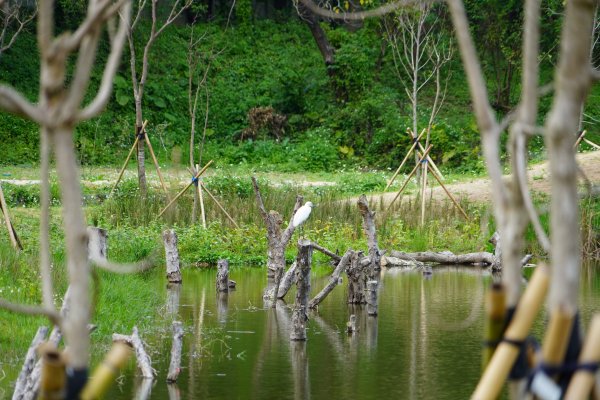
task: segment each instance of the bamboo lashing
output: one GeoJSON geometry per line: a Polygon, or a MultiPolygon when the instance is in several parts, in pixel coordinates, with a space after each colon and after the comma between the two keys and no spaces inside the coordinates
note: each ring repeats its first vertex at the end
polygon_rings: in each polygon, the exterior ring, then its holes
{"type": "Polygon", "coordinates": [[[168,204],[159,214],[157,218],[161,217],[167,209],[183,195],[189,188],[189,187],[193,185],[195,180],[197,180],[207,169],[213,162],[213,160],[210,160],[194,177],[190,183],[175,196],[168,204]]]}
{"type": "Polygon", "coordinates": [[[418,142],[422,136],[426,131],[424,128],[423,130],[419,136],[416,140],[416,142],[413,138],[413,143],[400,165],[395,172],[384,190],[385,192],[390,187],[399,173],[401,169],[404,165],[414,150],[417,145],[418,142]]]}
{"type": "MultiPolygon", "coordinates": [[[[121,169],[116,182],[112,188],[110,193],[109,196],[111,195],[118,185],[122,177],[133,152],[137,145],[139,140],[139,136],[137,134],[135,140],[121,169]]],[[[140,132],[144,131],[148,121],[144,121],[142,126],[140,132]]]]}
{"type": "Polygon", "coordinates": [[[390,210],[392,205],[396,200],[402,193],[408,184],[408,183],[419,167],[420,167],[421,163],[425,158],[430,150],[431,150],[432,146],[430,145],[411,172],[406,179],[403,185],[388,206],[387,210],[390,210]]]}
{"type": "MultiPolygon", "coordinates": [[[[592,319],[589,330],[579,357],[579,365],[590,364],[597,364],[600,360],[600,315],[596,314],[592,319]]],[[[587,369],[579,368],[572,377],[564,398],[566,400],[573,400],[586,399],[594,386],[596,373],[591,369],[587,369]]]]}
{"type": "Polygon", "coordinates": [[[551,312],[550,318],[543,341],[542,350],[543,359],[542,362],[551,366],[558,366],[562,364],[568,345],[573,326],[574,316],[561,309],[556,309],[551,312]]]}
{"type": "Polygon", "coordinates": [[[489,364],[479,382],[471,399],[496,399],[500,393],[503,385],[521,349],[515,344],[523,341],[530,330],[536,316],[543,304],[549,285],[549,276],[545,265],[540,265],[536,269],[517,307],[512,320],[506,331],[489,364]]]}
{"type": "Polygon", "coordinates": [[[467,221],[469,220],[469,217],[459,204],[454,197],[448,190],[437,175],[433,169],[429,165],[429,170],[451,200],[454,204],[460,211],[467,221]]]}
{"type": "MultiPolygon", "coordinates": [[[[441,179],[445,179],[443,175],[439,169],[434,161],[428,155],[428,160],[431,164],[434,169],[438,174],[441,178],[441,179]]],[[[424,149],[423,145],[419,142],[417,142],[419,147],[419,150],[423,152],[425,150],[424,149]]],[[[408,129],[408,132],[412,139],[414,139],[414,137],[413,133],[411,129],[408,129]]]]}
{"type": "Polygon", "coordinates": [[[133,353],[131,347],[123,342],[114,342],[112,347],[105,357],[101,364],[95,370],[83,389],[80,395],[81,400],[93,400],[102,398],[105,392],[109,389],[115,378],[115,376],[124,365],[133,353]]]}

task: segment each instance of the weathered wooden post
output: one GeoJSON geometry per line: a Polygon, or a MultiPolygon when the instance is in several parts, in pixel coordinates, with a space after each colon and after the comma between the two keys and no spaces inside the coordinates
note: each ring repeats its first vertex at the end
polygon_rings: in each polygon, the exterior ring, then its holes
{"type": "Polygon", "coordinates": [[[296,261],[297,266],[296,273],[296,282],[297,290],[295,303],[292,315],[292,326],[290,338],[293,341],[302,341],[306,340],[306,322],[308,321],[307,310],[310,292],[310,274],[312,255],[312,247],[310,241],[303,239],[298,240],[298,253],[296,261]]]}
{"type": "Polygon", "coordinates": [[[165,230],[162,235],[165,249],[166,265],[167,274],[167,278],[170,283],[178,283],[182,282],[182,279],[180,269],[179,256],[177,246],[177,236],[174,230],[170,229],[171,230],[165,230]]]}
{"type": "Polygon", "coordinates": [[[178,321],[173,321],[172,325],[173,329],[173,339],[171,353],[171,359],[168,373],[167,378],[167,382],[170,383],[176,382],[180,371],[182,348],[183,345],[182,340],[184,334],[182,322],[178,321]]]}
{"type": "Polygon", "coordinates": [[[367,265],[361,265],[360,260],[362,257],[362,252],[356,252],[354,251],[351,256],[350,260],[350,264],[346,271],[348,278],[348,293],[347,302],[350,304],[362,304],[366,303],[365,292],[367,280],[367,275],[366,273],[367,265]]]}
{"type": "Polygon", "coordinates": [[[90,260],[107,260],[107,242],[108,234],[107,230],[101,228],[95,227],[87,227],[88,241],[88,255],[90,260]]]}
{"type": "Polygon", "coordinates": [[[373,316],[377,316],[378,312],[378,300],[377,296],[378,282],[375,280],[371,280],[367,282],[367,294],[366,292],[367,311],[368,315],[373,316]]]}
{"type": "Polygon", "coordinates": [[[216,279],[216,288],[217,292],[228,292],[229,288],[229,265],[228,260],[224,259],[220,259],[218,262],[218,269],[216,279]]]}

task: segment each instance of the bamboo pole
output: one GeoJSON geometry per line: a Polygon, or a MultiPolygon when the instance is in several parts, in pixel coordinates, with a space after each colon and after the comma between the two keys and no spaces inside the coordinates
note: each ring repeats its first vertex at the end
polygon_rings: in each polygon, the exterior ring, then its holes
{"type": "Polygon", "coordinates": [[[584,130],[580,133],[582,134],[579,134],[575,143],[573,146],[574,149],[578,149],[577,148],[583,139],[587,132],[587,130],[584,130]]]}
{"type": "Polygon", "coordinates": [[[189,188],[191,186],[194,184],[194,180],[199,178],[207,169],[211,164],[212,164],[213,160],[210,160],[194,177],[190,183],[175,196],[168,204],[159,214],[157,218],[160,218],[169,207],[181,197],[189,188]]]}
{"type": "Polygon", "coordinates": [[[462,209],[454,197],[448,190],[442,182],[441,180],[433,170],[430,166],[430,171],[434,177],[454,204],[460,211],[467,221],[469,218],[465,211],[462,209]]]}
{"type": "MultiPolygon", "coordinates": [[[[441,179],[445,179],[443,175],[433,160],[429,156],[427,157],[428,163],[429,161],[436,172],[441,178],[441,179]]],[[[423,152],[426,151],[420,142],[417,142],[419,147],[419,150],[423,152]]],[[[409,127],[408,131],[412,139],[413,138],[414,139],[413,133],[412,132],[409,127]]],[[[426,129],[425,127],[424,130],[426,129]]]]}
{"type": "Polygon", "coordinates": [[[38,400],[47,400],[60,399],[64,398],[66,386],[66,382],[65,361],[61,353],[52,345],[47,342],[41,345],[39,351],[41,355],[42,365],[38,400]]]}
{"type": "Polygon", "coordinates": [[[560,366],[562,363],[567,350],[574,320],[573,315],[560,308],[553,311],[550,317],[549,323],[544,336],[542,348],[543,362],[551,366],[560,366]]]}
{"type": "Polygon", "coordinates": [[[494,353],[501,338],[505,322],[506,308],[506,292],[503,286],[499,283],[494,283],[486,294],[485,307],[486,318],[484,332],[484,349],[482,353],[482,370],[485,370],[494,353]]]}
{"type": "Polygon", "coordinates": [[[589,145],[593,147],[597,150],[600,150],[600,146],[599,146],[591,141],[585,138],[582,140],[589,145]]]}
{"type": "Polygon", "coordinates": [[[110,350],[106,355],[103,361],[95,370],[83,389],[80,396],[81,400],[92,400],[102,398],[105,392],[109,389],[115,378],[115,376],[126,363],[132,354],[132,350],[130,346],[122,342],[114,342],[110,350]]]}
{"type": "Polygon", "coordinates": [[[150,151],[151,156],[155,165],[160,182],[163,189],[167,195],[168,196],[170,195],[169,194],[165,184],[164,180],[160,171],[160,167],[154,152],[150,141],[148,135],[147,135],[144,130],[144,138],[147,145],[150,151]]]}
{"type": "Polygon", "coordinates": [[[235,221],[227,212],[217,199],[212,194],[206,187],[202,182],[200,182],[200,186],[204,189],[209,196],[217,205],[223,212],[234,225],[235,227],[239,229],[238,225],[235,221]]]}
{"type": "Polygon", "coordinates": [[[422,164],[422,173],[421,196],[421,218],[420,222],[421,228],[424,224],[425,214],[425,197],[427,185],[427,180],[428,162],[426,158],[422,164]]]}
{"type": "Polygon", "coordinates": [[[520,346],[515,344],[523,341],[531,328],[535,317],[542,306],[549,286],[549,277],[547,269],[543,264],[536,268],[528,286],[520,300],[512,320],[505,333],[503,340],[499,345],[473,394],[471,399],[493,399],[497,398],[508,375],[520,351],[520,346]]]}
{"type": "MultiPolygon", "coordinates": [[[[206,217],[204,204],[202,191],[199,185],[196,185],[196,189],[200,204],[201,214],[203,227],[205,230],[207,226],[206,223],[206,217]]],[[[199,169],[199,165],[197,163],[196,165],[196,171],[200,170],[199,169]]]]}
{"type": "Polygon", "coordinates": [[[392,205],[402,193],[406,187],[408,183],[419,167],[424,158],[425,158],[430,150],[431,150],[432,146],[430,145],[411,172],[406,179],[405,182],[389,205],[388,206],[387,210],[391,210],[390,209],[392,205]]]}
{"type": "MultiPolygon", "coordinates": [[[[591,365],[596,364],[600,361],[600,314],[596,314],[592,319],[589,331],[580,354],[579,361],[580,366],[587,364],[591,365]]],[[[594,386],[595,378],[595,371],[581,368],[576,371],[571,380],[564,398],[566,400],[573,400],[586,399],[594,386]]]]}
{"type": "Polygon", "coordinates": [[[2,189],[0,184],[0,206],[11,242],[14,248],[18,251],[23,249],[21,244],[15,231],[10,218],[7,205],[4,196],[2,189]]]}
{"type": "MultiPolygon", "coordinates": [[[[129,161],[137,145],[139,140],[139,136],[137,134],[134,142],[123,165],[122,169],[121,169],[116,182],[112,188],[110,193],[109,196],[111,195],[118,185],[123,175],[129,161]]],[[[140,132],[143,132],[148,121],[146,120],[143,124],[141,129],[140,132]]]]}
{"type": "Polygon", "coordinates": [[[399,173],[401,169],[404,165],[414,150],[417,145],[417,143],[425,132],[427,131],[424,129],[419,136],[416,141],[414,141],[400,165],[397,169],[384,190],[385,192],[390,187],[399,173]]]}

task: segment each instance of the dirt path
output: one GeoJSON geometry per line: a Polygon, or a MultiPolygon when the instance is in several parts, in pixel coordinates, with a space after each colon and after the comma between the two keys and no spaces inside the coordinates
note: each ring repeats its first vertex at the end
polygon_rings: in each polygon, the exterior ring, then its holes
{"type": "MultiPolygon", "coordinates": [[[[449,191],[458,199],[467,199],[473,202],[487,202],[491,201],[491,195],[490,180],[487,178],[480,178],[465,182],[445,184],[449,191]]],[[[530,187],[533,192],[544,193],[549,194],[551,188],[549,178],[549,166],[548,161],[530,166],[528,174],[530,187]]],[[[592,184],[596,184],[600,183],[600,151],[592,151],[594,152],[578,153],[577,160],[580,166],[592,184]]],[[[447,197],[441,187],[435,182],[432,192],[433,199],[442,200],[447,197]]],[[[383,202],[388,203],[395,197],[396,191],[382,194],[374,195],[371,198],[376,198],[383,197],[383,202]]]]}

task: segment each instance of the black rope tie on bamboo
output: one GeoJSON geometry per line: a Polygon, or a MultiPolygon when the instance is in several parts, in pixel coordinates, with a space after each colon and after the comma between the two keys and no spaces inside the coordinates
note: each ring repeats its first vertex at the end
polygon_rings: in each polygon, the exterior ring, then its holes
{"type": "MultiPolygon", "coordinates": [[[[525,347],[526,340],[516,340],[508,338],[503,338],[502,341],[503,342],[510,344],[519,348],[519,352],[517,357],[509,374],[509,380],[520,380],[526,378],[528,375],[528,369],[526,350],[526,345],[525,347]]],[[[512,320],[516,310],[514,306],[507,309],[506,320],[506,325],[504,330],[509,326],[512,320]]]]}
{"type": "Polygon", "coordinates": [[[416,136],[415,137],[414,136],[412,140],[413,142],[414,143],[418,143],[418,137],[416,136]]]}
{"type": "Polygon", "coordinates": [[[145,137],[145,130],[143,126],[142,127],[138,127],[135,129],[140,129],[137,132],[137,137],[139,141],[143,141],[145,137]]]}
{"type": "Polygon", "coordinates": [[[67,393],[66,400],[76,400],[80,398],[80,394],[88,379],[88,368],[79,369],[75,369],[67,368],[67,393]]]}

